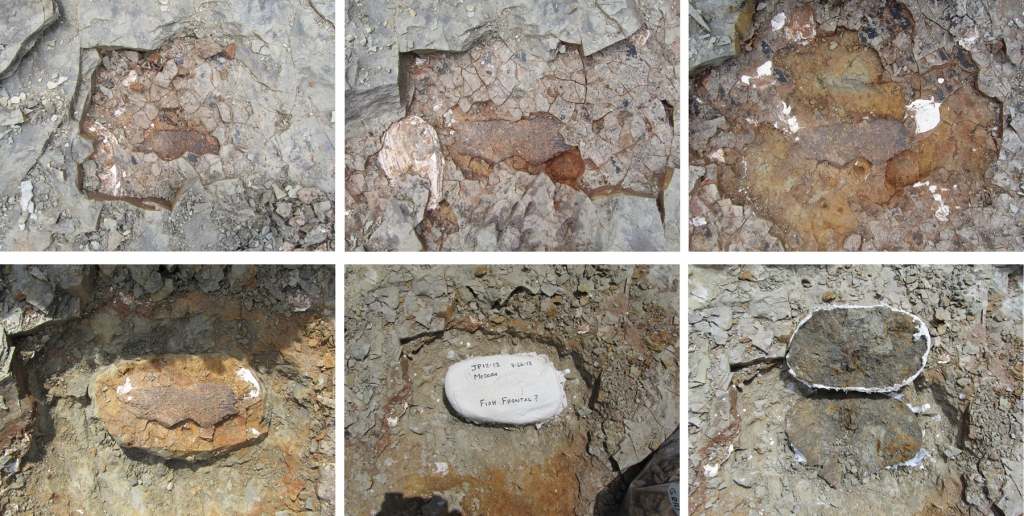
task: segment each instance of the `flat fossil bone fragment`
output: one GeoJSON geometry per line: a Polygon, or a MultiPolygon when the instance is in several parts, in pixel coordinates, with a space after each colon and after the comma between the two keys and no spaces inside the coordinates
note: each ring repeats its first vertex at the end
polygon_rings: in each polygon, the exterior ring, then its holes
{"type": "Polygon", "coordinates": [[[818,308],[799,323],[790,340],[786,359],[791,374],[810,387],[843,391],[872,392],[886,392],[895,391],[908,384],[923,371],[930,349],[930,338],[927,326],[923,320],[913,314],[884,305],[871,306],[841,306],[818,308]]]}
{"type": "Polygon", "coordinates": [[[209,428],[229,417],[238,414],[239,410],[234,406],[236,401],[231,388],[223,384],[204,383],[199,385],[138,388],[119,395],[127,410],[139,417],[151,421],[156,421],[169,429],[185,420],[192,420],[204,428],[209,428]]]}
{"type": "Polygon", "coordinates": [[[556,369],[547,356],[530,352],[510,355],[497,355],[468,358],[449,367],[445,380],[445,395],[452,407],[460,416],[477,423],[516,425],[537,424],[556,416],[568,405],[564,389],[565,378],[564,373],[556,369]]]}

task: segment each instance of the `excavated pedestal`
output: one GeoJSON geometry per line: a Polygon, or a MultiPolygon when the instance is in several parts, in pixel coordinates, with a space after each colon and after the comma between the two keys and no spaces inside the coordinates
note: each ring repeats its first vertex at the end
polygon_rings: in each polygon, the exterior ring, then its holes
{"type": "Polygon", "coordinates": [[[924,368],[930,348],[930,338],[927,326],[918,316],[883,305],[869,307],[849,306],[818,308],[800,323],[790,340],[787,361],[791,374],[811,387],[844,391],[873,392],[891,392],[909,384],[924,368]]]}
{"type": "Polygon", "coordinates": [[[809,398],[798,401],[787,414],[786,433],[798,458],[812,466],[823,466],[819,474],[834,487],[839,483],[845,471],[850,470],[862,475],[869,475],[883,468],[900,465],[914,459],[922,448],[922,432],[912,411],[901,401],[891,398],[860,397],[835,399],[823,398],[809,398]]]}
{"type": "Polygon", "coordinates": [[[90,386],[90,396],[94,402],[95,414],[118,444],[125,447],[141,449],[162,457],[198,460],[220,455],[255,442],[268,432],[268,424],[265,417],[264,392],[252,369],[242,361],[221,356],[163,355],[152,358],[119,362],[98,373],[90,386]]]}

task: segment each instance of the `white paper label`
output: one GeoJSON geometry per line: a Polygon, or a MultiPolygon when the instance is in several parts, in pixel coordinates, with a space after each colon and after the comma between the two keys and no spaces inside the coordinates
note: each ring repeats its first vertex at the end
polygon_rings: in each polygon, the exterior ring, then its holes
{"type": "Polygon", "coordinates": [[[515,425],[523,425],[539,423],[554,417],[568,405],[564,390],[565,375],[555,368],[547,356],[530,352],[511,355],[497,355],[468,358],[449,367],[445,380],[445,394],[450,404],[459,415],[473,422],[515,425]]]}

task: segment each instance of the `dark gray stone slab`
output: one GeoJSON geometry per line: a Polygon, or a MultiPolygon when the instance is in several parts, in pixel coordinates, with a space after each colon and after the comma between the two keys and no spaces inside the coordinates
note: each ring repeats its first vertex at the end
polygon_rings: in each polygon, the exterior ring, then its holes
{"type": "Polygon", "coordinates": [[[787,362],[792,375],[811,387],[844,391],[873,392],[891,392],[909,384],[924,368],[930,348],[930,338],[926,324],[918,316],[883,305],[868,307],[829,307],[817,309],[800,323],[790,340],[787,362]]]}

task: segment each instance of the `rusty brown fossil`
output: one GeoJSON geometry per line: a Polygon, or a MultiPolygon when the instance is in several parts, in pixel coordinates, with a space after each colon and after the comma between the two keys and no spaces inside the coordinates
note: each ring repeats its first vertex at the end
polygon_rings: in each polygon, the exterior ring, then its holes
{"type": "Polygon", "coordinates": [[[182,156],[187,152],[197,155],[208,154],[217,154],[220,150],[220,143],[211,135],[194,130],[158,130],[148,132],[144,141],[136,146],[137,150],[144,152],[153,152],[161,159],[167,161],[173,160],[182,156]]]}
{"type": "Polygon", "coordinates": [[[198,385],[136,388],[117,395],[124,402],[127,410],[138,417],[151,421],[155,421],[170,429],[185,420],[191,420],[204,428],[212,427],[226,418],[238,414],[239,410],[234,406],[236,401],[231,388],[224,385],[208,383],[198,385]]]}

